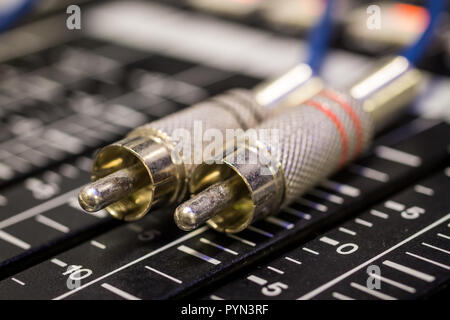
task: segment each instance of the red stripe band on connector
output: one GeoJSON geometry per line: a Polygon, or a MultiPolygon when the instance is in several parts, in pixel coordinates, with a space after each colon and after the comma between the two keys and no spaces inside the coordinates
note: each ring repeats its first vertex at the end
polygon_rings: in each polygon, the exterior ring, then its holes
{"type": "Polygon", "coordinates": [[[356,138],[357,142],[355,150],[355,156],[359,154],[363,147],[363,130],[360,119],[349,103],[344,100],[336,93],[329,90],[324,89],[320,94],[323,96],[328,98],[339,104],[348,115],[352,121],[354,125],[357,137],[356,138]]]}
{"type": "Polygon", "coordinates": [[[316,108],[324,113],[327,117],[331,119],[337,128],[341,139],[341,157],[339,162],[339,166],[342,167],[346,163],[348,155],[348,141],[345,129],[338,117],[333,112],[333,111],[314,100],[308,100],[305,104],[316,108]]]}

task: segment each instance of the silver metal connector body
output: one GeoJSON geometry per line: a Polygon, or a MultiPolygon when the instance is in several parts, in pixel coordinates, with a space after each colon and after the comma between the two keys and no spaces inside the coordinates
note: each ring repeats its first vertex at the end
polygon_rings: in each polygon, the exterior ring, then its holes
{"type": "MultiPolygon", "coordinates": [[[[218,130],[225,135],[227,129],[239,129],[246,130],[256,126],[282,108],[288,108],[290,103],[280,104],[283,97],[301,92],[302,99],[306,99],[315,94],[320,88],[320,81],[314,78],[314,86],[307,85],[313,74],[308,65],[300,64],[288,73],[289,82],[283,76],[263,84],[252,91],[243,89],[235,89],[159,120],[149,123],[134,130],[123,139],[100,150],[95,157],[92,174],[93,183],[83,188],[79,195],[79,204],[87,211],[95,211],[105,208],[114,217],[129,221],[141,218],[154,206],[169,205],[180,202],[187,194],[188,182],[194,169],[204,160],[196,158],[209,142],[202,139],[204,132],[209,129],[218,130]],[[197,134],[201,136],[201,144],[200,151],[195,139],[181,139],[187,135],[193,137],[197,134]],[[199,128],[200,132],[195,132],[199,128]]],[[[290,104],[295,106],[298,100],[290,104]]]]}
{"type": "Polygon", "coordinates": [[[284,197],[285,185],[284,171],[278,158],[269,151],[265,144],[258,140],[245,139],[224,149],[224,159],[218,164],[199,166],[191,177],[189,186],[191,194],[195,194],[202,190],[206,189],[177,208],[174,217],[176,223],[182,230],[191,230],[207,220],[208,224],[219,231],[231,233],[239,232],[245,228],[258,217],[265,216],[278,209],[282,203],[284,197]],[[227,199],[233,199],[233,201],[224,201],[227,199]],[[190,216],[189,221],[184,218],[190,216]]]}
{"type": "Polygon", "coordinates": [[[418,95],[423,75],[419,70],[415,69],[405,57],[401,56],[397,56],[384,59],[375,67],[375,71],[369,73],[350,87],[348,91],[352,98],[362,102],[364,110],[371,114],[377,128],[381,129],[387,125],[401,113],[404,111],[406,106],[418,95]]]}
{"type": "Polygon", "coordinates": [[[323,82],[318,76],[314,75],[312,68],[306,64],[299,64],[284,74],[270,81],[264,82],[253,89],[254,96],[257,103],[266,107],[266,109],[271,110],[271,115],[278,114],[285,111],[291,107],[299,104],[299,102],[305,101],[321,91],[323,87],[323,82]],[[297,89],[302,88],[301,91],[297,89]]]}
{"type": "Polygon", "coordinates": [[[251,222],[276,212],[299,197],[307,190],[355,158],[368,146],[375,131],[384,126],[386,121],[405,108],[417,92],[420,82],[420,73],[404,63],[404,59],[396,57],[388,61],[352,88],[350,95],[326,89],[311,99],[276,117],[263,122],[256,130],[277,130],[279,138],[277,143],[263,135],[254,140],[241,139],[233,146],[228,146],[224,151],[223,160],[212,165],[202,164],[193,173],[190,182],[190,191],[197,195],[180,205],[176,210],[175,221],[184,230],[189,229],[183,225],[183,213],[191,212],[191,227],[197,226],[208,218],[207,224],[219,231],[234,233],[245,229],[251,222]],[[224,200],[216,201],[221,204],[216,206],[211,190],[219,187],[223,190],[230,190],[231,194],[222,195],[223,199],[234,199],[225,206],[224,200]],[[246,187],[246,193],[231,187],[231,182],[236,185],[236,179],[241,181],[240,185],[246,187]],[[252,155],[259,155],[258,162],[248,162],[252,155]],[[201,217],[197,222],[195,217],[201,217]]]}
{"type": "Polygon", "coordinates": [[[200,161],[194,159],[194,152],[182,152],[188,150],[195,150],[194,139],[186,140],[189,145],[182,145],[186,142],[176,140],[178,129],[180,134],[195,135],[203,132],[194,133],[195,123],[203,131],[211,128],[220,130],[241,128],[245,130],[258,124],[264,117],[263,111],[255,102],[250,91],[241,89],[236,89],[217,97],[138,128],[129,133],[127,137],[101,149],[95,157],[92,173],[93,184],[83,189],[79,196],[80,205],[87,211],[91,209],[86,205],[93,194],[84,191],[93,190],[97,180],[102,181],[102,185],[112,186],[115,172],[129,168],[139,172],[132,188],[128,185],[116,186],[123,192],[102,192],[105,197],[97,199],[96,209],[104,207],[114,217],[125,220],[135,220],[140,218],[148,212],[150,208],[161,204],[168,205],[181,201],[186,195],[188,178],[193,170],[200,161]]]}

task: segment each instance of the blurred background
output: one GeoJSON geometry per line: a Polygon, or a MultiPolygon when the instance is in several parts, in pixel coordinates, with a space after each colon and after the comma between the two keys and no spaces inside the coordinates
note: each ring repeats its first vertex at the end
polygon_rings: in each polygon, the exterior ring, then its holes
{"type": "MultiPolygon", "coordinates": [[[[23,160],[9,156],[23,152],[15,142],[12,150],[7,140],[30,134],[30,130],[43,127],[72,113],[103,116],[95,120],[105,121],[114,115],[104,114],[105,106],[102,102],[109,101],[139,87],[140,99],[163,99],[174,106],[165,108],[159,116],[227,89],[238,86],[251,87],[260,80],[281,74],[306,57],[305,37],[324,9],[322,1],[306,0],[224,0],[154,1],[75,1],[47,0],[25,1],[3,0],[0,4],[6,18],[8,11],[24,2],[32,3],[15,17],[14,21],[4,26],[4,34],[0,36],[0,114],[1,118],[0,137],[2,153],[0,157],[0,184],[4,185],[23,175],[48,165],[53,161],[44,155],[34,155],[33,159],[23,160]],[[192,63],[204,63],[216,72],[180,72],[190,69],[192,63]],[[225,81],[209,85],[200,76],[223,77],[231,72],[233,76],[225,81]],[[153,58],[146,62],[136,62],[140,57],[126,55],[145,55],[151,52],[161,55],[160,60],[153,58]],[[173,83],[168,79],[153,81],[168,72],[184,79],[179,83],[173,83]],[[70,4],[80,6],[80,16],[69,8],[70,4]],[[136,49],[133,53],[125,51],[125,47],[136,49]],[[77,21],[81,29],[73,28],[73,23],[77,21]],[[119,45],[108,47],[103,41],[119,45]]],[[[323,70],[323,77],[332,86],[343,89],[365,72],[378,57],[396,53],[416,40],[428,23],[428,14],[420,1],[399,2],[389,1],[376,2],[343,0],[336,3],[333,15],[335,20],[332,36],[332,53],[327,57],[323,70]]],[[[442,114],[446,100],[442,95],[448,88],[448,76],[450,72],[450,32],[448,13],[443,14],[433,42],[418,66],[436,76],[428,92],[435,92],[424,107],[422,100],[418,100],[415,110],[429,114],[442,114]]],[[[80,130],[64,143],[73,142],[77,153],[104,144],[108,139],[99,140],[103,133],[95,132],[95,126],[89,131],[80,130]],[[78,134],[83,134],[80,142],[76,143],[78,134]]],[[[135,106],[143,102],[137,98],[127,100],[126,105],[134,111],[150,112],[135,106]]],[[[147,119],[136,116],[136,122],[125,127],[125,131],[147,119]]],[[[68,151],[64,150],[52,150],[61,160],[68,151]]],[[[114,129],[109,134],[122,134],[124,130],[114,129]]],[[[125,125],[116,119],[112,125],[125,125]]]]}

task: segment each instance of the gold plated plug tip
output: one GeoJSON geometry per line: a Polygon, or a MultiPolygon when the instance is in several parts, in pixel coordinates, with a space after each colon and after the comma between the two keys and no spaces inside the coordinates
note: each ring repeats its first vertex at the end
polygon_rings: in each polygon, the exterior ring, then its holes
{"type": "Polygon", "coordinates": [[[185,195],[186,186],[184,164],[179,165],[174,162],[169,143],[157,136],[158,132],[138,128],[125,138],[99,150],[95,157],[91,176],[92,182],[81,190],[78,198],[81,207],[88,212],[98,211],[104,208],[114,218],[127,221],[133,221],[141,218],[147,214],[152,207],[172,204],[185,195]]]}
{"type": "Polygon", "coordinates": [[[82,188],[78,196],[80,206],[87,212],[95,212],[105,208],[113,203],[118,201],[125,197],[131,193],[142,187],[142,179],[139,179],[138,170],[135,168],[125,168],[112,173],[89,184],[82,188]]]}
{"type": "Polygon", "coordinates": [[[235,177],[224,181],[216,183],[206,189],[177,207],[175,211],[174,218],[176,223],[179,228],[185,231],[189,231],[198,227],[224,210],[235,202],[242,192],[241,188],[239,188],[239,180],[235,177]]]}

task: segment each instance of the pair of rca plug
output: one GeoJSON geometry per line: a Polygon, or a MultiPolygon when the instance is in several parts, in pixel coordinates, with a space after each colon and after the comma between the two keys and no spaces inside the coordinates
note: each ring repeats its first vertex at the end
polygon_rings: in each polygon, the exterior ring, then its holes
{"type": "Polygon", "coordinates": [[[374,133],[384,126],[407,106],[416,96],[419,90],[422,76],[405,57],[395,56],[382,63],[343,93],[323,88],[322,81],[313,75],[311,68],[305,64],[298,65],[277,79],[263,83],[252,90],[235,89],[133,130],[123,139],[105,147],[98,152],[94,160],[91,183],[83,188],[79,195],[79,203],[84,210],[90,212],[106,209],[112,216],[128,221],[136,220],[142,217],[153,207],[165,207],[179,204],[174,215],[175,223],[184,231],[192,230],[205,223],[218,231],[233,233],[241,231],[254,221],[276,212],[288,205],[309,189],[356,157],[368,146],[374,133]],[[194,164],[192,153],[184,153],[173,136],[174,130],[181,128],[193,133],[195,121],[201,121],[203,129],[215,128],[223,132],[227,129],[276,129],[279,139],[275,145],[272,140],[262,136],[252,139],[238,139],[222,147],[223,158],[213,163],[194,164]]]}

